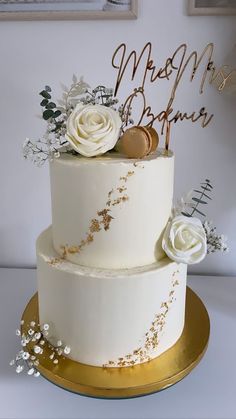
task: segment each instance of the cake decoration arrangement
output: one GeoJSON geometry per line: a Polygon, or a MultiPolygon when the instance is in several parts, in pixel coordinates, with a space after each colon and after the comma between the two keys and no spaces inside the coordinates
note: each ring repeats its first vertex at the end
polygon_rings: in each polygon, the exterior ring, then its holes
{"type": "MultiPolygon", "coordinates": [[[[74,76],[71,87],[63,86],[63,97],[57,103],[52,96],[51,88],[47,85],[40,93],[43,118],[47,125],[44,137],[36,141],[27,139],[23,147],[23,156],[40,166],[49,160],[52,204],[52,225],[41,233],[36,243],[38,292],[29,303],[23,315],[20,328],[16,332],[21,338],[22,348],[11,362],[18,373],[24,370],[36,377],[41,373],[56,383],[59,377],[67,388],[86,394],[95,395],[85,389],[77,376],[66,386],[64,373],[68,374],[68,363],[73,363],[73,369],[97,367],[109,386],[108,370],[121,376],[131,367],[133,375],[140,374],[139,364],[160,363],[176,351],[174,358],[180,356],[179,346],[182,338],[187,342],[186,332],[189,320],[189,292],[186,288],[187,265],[201,262],[207,254],[219,251],[223,253],[228,251],[225,236],[218,234],[203,209],[211,199],[213,187],[208,178],[198,188],[190,192],[173,206],[174,155],[170,148],[170,137],[177,122],[189,121],[194,123],[198,121],[205,128],[214,117],[203,107],[197,112],[175,111],[175,97],[185,70],[191,68],[190,84],[203,67],[199,90],[202,94],[205,82],[228,77],[221,69],[216,70],[212,57],[214,44],[208,44],[200,56],[194,50],[188,57],[186,44],[180,45],[161,67],[156,66],[152,57],[152,45],[148,42],[138,56],[135,50],[127,54],[127,45],[121,44],[115,51],[111,61],[117,77],[114,89],[100,85],[93,89],[81,78],[74,76]],[[164,79],[173,84],[166,108],[156,113],[147,102],[145,87],[147,82],[154,83],[164,79]],[[122,85],[122,80],[131,74],[131,86],[137,83],[124,102],[118,105],[117,94],[122,85]],[[160,145],[164,135],[164,144],[160,145]]],[[[199,361],[207,345],[209,330],[206,325],[206,334],[199,330],[199,338],[205,340],[194,359],[188,359],[183,369],[173,374],[172,384],[188,373],[199,361]]],[[[99,389],[100,395],[110,397],[114,393],[99,389]]],[[[163,380],[162,386],[152,387],[158,389],[167,387],[163,380]]],[[[122,397],[117,388],[114,397],[122,397]]]]}
{"type": "MultiPolygon", "coordinates": [[[[47,337],[49,333],[49,324],[45,324],[41,325],[35,322],[36,321],[31,321],[27,327],[29,329],[23,332],[19,329],[16,330],[16,334],[21,340],[21,345],[22,349],[16,354],[15,358],[10,361],[10,365],[15,367],[16,373],[20,373],[24,371],[30,376],[39,377],[40,373],[37,368],[40,362],[40,357],[45,355],[44,350],[45,345],[47,337]]],[[[48,359],[54,364],[58,364],[60,357],[64,355],[68,355],[70,352],[70,348],[62,343],[62,341],[58,340],[56,346],[49,345],[50,353],[48,359]]],[[[24,320],[21,320],[21,330],[24,326],[24,320]]]]}

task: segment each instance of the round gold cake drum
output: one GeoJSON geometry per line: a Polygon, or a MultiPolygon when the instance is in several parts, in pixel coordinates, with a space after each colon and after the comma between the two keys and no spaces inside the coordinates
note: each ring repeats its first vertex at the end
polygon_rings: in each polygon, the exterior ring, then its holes
{"type": "MultiPolygon", "coordinates": [[[[131,367],[117,368],[111,368],[93,367],[73,361],[67,358],[61,357],[58,364],[54,364],[49,358],[50,353],[50,348],[46,347],[43,354],[40,358],[40,362],[38,369],[43,376],[55,384],[67,390],[89,396],[107,398],[122,398],[135,397],[150,394],[166,388],[174,384],[186,376],[198,363],[201,359],[207,347],[209,337],[210,327],[209,317],[206,309],[203,303],[197,295],[189,288],[187,288],[185,326],[182,334],[176,344],[160,356],[148,362],[131,367]]],[[[22,317],[25,325],[29,324],[32,320],[38,321],[38,299],[36,293],[26,307],[22,317]]]]}

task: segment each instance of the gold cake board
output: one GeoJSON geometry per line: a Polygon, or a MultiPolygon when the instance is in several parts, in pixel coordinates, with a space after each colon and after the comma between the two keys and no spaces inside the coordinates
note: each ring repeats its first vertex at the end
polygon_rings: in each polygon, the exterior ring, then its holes
{"type": "MultiPolygon", "coordinates": [[[[210,323],[207,311],[203,303],[197,295],[187,286],[185,327],[181,336],[175,345],[158,357],[148,362],[131,367],[115,368],[109,368],[95,367],[79,363],[64,357],[60,357],[58,364],[54,364],[49,358],[51,351],[47,343],[43,353],[40,357],[40,363],[37,368],[44,377],[55,384],[67,390],[84,395],[93,397],[110,398],[127,398],[140,396],[150,394],[166,388],[176,383],[186,376],[200,361],[206,350],[208,342],[210,330],[210,323]]],[[[23,331],[32,320],[38,321],[38,297],[36,293],[31,299],[26,307],[22,317],[24,321],[23,331]]]]}

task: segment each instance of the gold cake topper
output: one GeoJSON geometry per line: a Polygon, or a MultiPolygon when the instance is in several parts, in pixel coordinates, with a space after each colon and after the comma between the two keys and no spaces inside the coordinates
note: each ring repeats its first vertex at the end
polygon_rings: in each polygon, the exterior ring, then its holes
{"type": "Polygon", "coordinates": [[[199,94],[203,93],[205,84],[207,80],[210,84],[217,81],[218,90],[222,92],[228,80],[236,73],[236,69],[230,70],[230,66],[224,65],[217,69],[212,57],[214,48],[213,43],[207,44],[200,55],[196,51],[192,51],[188,56],[187,51],[187,44],[182,44],[178,46],[172,55],[167,58],[163,66],[156,65],[152,57],[152,43],[148,41],[139,54],[134,50],[127,54],[127,48],[125,43],[120,44],[116,49],[112,58],[112,65],[118,72],[115,85],[114,94],[116,96],[121,85],[122,80],[130,73],[132,82],[138,80],[138,84],[128,96],[124,103],[124,109],[126,117],[125,126],[128,126],[128,119],[131,109],[136,105],[140,105],[141,101],[141,108],[135,125],[141,125],[152,126],[154,122],[161,123],[161,134],[165,133],[166,137],[165,144],[165,149],[168,150],[169,146],[171,125],[179,121],[188,120],[194,123],[200,121],[203,128],[207,126],[213,118],[213,114],[209,114],[205,106],[201,107],[198,111],[192,111],[188,112],[174,109],[174,105],[176,94],[185,73],[190,67],[191,71],[189,81],[192,82],[198,73],[200,79],[199,94]],[[156,114],[153,112],[152,107],[148,104],[145,92],[146,82],[155,83],[162,80],[173,81],[172,89],[165,108],[156,114]],[[199,68],[202,63],[203,69],[201,74],[199,68]]]}

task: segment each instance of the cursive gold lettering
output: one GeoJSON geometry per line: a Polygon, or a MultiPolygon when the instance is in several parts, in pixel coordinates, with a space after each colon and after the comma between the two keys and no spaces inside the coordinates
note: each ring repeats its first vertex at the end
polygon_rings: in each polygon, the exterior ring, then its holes
{"type": "Polygon", "coordinates": [[[137,118],[137,125],[143,124],[152,126],[155,121],[162,123],[161,134],[166,130],[166,141],[165,146],[167,150],[169,146],[170,128],[171,124],[181,121],[188,120],[194,123],[201,120],[201,126],[206,127],[212,120],[213,114],[209,115],[204,106],[198,112],[194,111],[190,112],[174,111],[174,101],[179,87],[186,71],[190,66],[190,77],[189,81],[192,82],[199,71],[200,65],[205,62],[200,80],[199,90],[199,94],[203,93],[206,80],[209,74],[209,83],[218,80],[219,90],[223,90],[227,82],[236,70],[226,73],[228,66],[223,66],[217,71],[215,68],[212,58],[214,47],[213,43],[207,44],[200,55],[194,50],[187,56],[187,44],[182,44],[176,48],[172,56],[167,58],[164,65],[159,67],[155,64],[152,58],[152,46],[151,42],[147,42],[139,55],[134,49],[127,55],[127,49],[125,44],[123,43],[116,48],[112,58],[112,65],[118,72],[115,85],[114,94],[116,96],[121,84],[122,80],[126,74],[128,66],[130,65],[131,75],[131,81],[134,81],[139,75],[140,79],[138,86],[140,87],[134,89],[132,93],[126,99],[123,106],[125,117],[125,125],[127,126],[130,113],[134,106],[139,105],[139,114],[137,118]],[[150,84],[162,79],[172,80],[173,85],[171,91],[167,104],[166,109],[155,114],[152,109],[147,103],[145,95],[145,86],[149,76],[150,84]]]}

